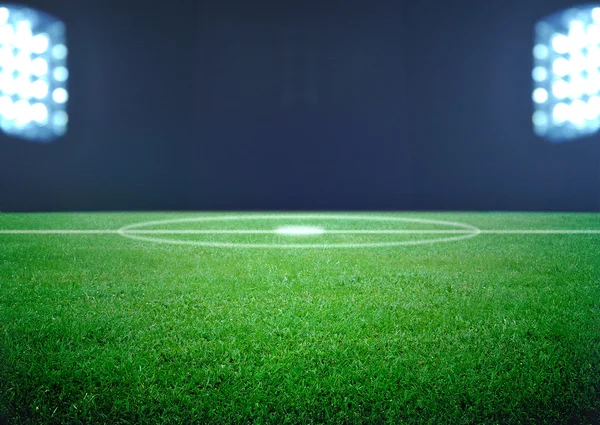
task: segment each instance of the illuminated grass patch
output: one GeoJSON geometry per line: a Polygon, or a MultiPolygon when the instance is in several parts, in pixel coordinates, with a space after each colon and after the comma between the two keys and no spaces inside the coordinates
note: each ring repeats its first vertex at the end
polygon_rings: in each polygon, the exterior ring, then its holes
{"type": "MultiPolygon", "coordinates": [[[[485,230],[600,229],[599,214],[376,214],[385,216],[466,223],[483,231],[476,237],[446,243],[362,249],[221,249],[191,245],[175,245],[124,238],[117,230],[136,223],[189,218],[191,214],[0,214],[0,229],[107,229],[111,234],[0,234],[0,423],[257,423],[334,423],[483,424],[504,423],[587,423],[600,408],[600,257],[600,234],[493,234],[485,230]]],[[[212,230],[271,229],[269,235],[213,234],[161,235],[186,240],[209,238],[224,241],[296,241],[331,238],[366,241],[400,237],[406,240],[432,237],[428,235],[328,234],[327,229],[425,229],[412,222],[396,223],[341,221],[309,219],[217,223],[212,230]],[[274,233],[279,226],[322,226],[325,234],[296,237],[274,233]]],[[[169,229],[206,229],[205,224],[175,223],[169,229]]]]}

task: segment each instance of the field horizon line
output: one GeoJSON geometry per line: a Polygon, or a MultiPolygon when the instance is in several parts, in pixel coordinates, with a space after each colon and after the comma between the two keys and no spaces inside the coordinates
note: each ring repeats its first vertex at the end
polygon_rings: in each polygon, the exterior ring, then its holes
{"type": "MultiPolygon", "coordinates": [[[[36,229],[32,230],[26,229],[0,229],[0,235],[75,235],[96,234],[100,235],[109,234],[115,234],[119,235],[126,234],[218,234],[280,234],[277,229],[270,230],[258,229],[220,230],[194,230],[190,229],[170,230],[130,230],[118,229],[114,230],[108,229],[104,230],[100,229],[36,229]]],[[[458,230],[324,230],[324,232],[319,234],[303,235],[288,235],[293,237],[304,236],[321,236],[324,234],[518,234],[538,234],[542,235],[555,234],[600,234],[600,229],[522,229],[460,229],[458,230]]]]}

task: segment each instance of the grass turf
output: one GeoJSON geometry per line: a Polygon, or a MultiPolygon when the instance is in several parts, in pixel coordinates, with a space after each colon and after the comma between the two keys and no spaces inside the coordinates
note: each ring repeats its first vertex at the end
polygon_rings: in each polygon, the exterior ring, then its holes
{"type": "MultiPolygon", "coordinates": [[[[117,234],[46,235],[0,234],[0,422],[15,423],[392,423],[397,424],[598,423],[600,393],[600,234],[547,235],[483,234],[471,239],[429,245],[343,249],[229,249],[155,243],[123,238],[117,234]]],[[[600,229],[600,214],[449,213],[405,213],[376,215],[458,221],[485,229],[600,229]]],[[[113,213],[109,214],[0,214],[0,229],[115,229],[138,222],[205,215],[161,213],[113,213]]],[[[268,228],[274,222],[219,222],[219,229],[268,228]]],[[[169,235],[180,240],[224,240],[224,235],[169,235]]],[[[356,227],[357,222],[306,220],[324,227],[356,227]]],[[[348,235],[352,243],[380,241],[381,235],[348,235]]],[[[201,229],[203,222],[153,227],[201,229]]],[[[284,242],[292,237],[259,234],[260,240],[284,242]]],[[[362,229],[381,229],[383,222],[362,221],[362,229]]],[[[415,228],[414,223],[385,223],[386,228],[415,228]]],[[[228,241],[251,240],[253,235],[227,235],[228,241]]],[[[327,242],[328,234],[296,240],[327,242]]],[[[395,239],[408,240],[419,235],[395,235],[395,239]]],[[[297,224],[298,220],[281,220],[281,224],[297,224]]]]}

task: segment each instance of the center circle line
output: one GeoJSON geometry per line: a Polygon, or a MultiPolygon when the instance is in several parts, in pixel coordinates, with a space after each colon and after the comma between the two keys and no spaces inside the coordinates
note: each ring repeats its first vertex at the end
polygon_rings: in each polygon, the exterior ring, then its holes
{"type": "MultiPolygon", "coordinates": [[[[166,230],[158,229],[156,230],[123,230],[122,233],[131,234],[217,234],[282,234],[277,230],[265,230],[259,229],[221,230],[217,229],[213,230],[166,230]]],[[[466,234],[474,233],[474,230],[463,230],[324,230],[323,233],[328,234],[466,234]]]]}
{"type": "MultiPolygon", "coordinates": [[[[360,248],[375,248],[430,244],[463,240],[478,236],[482,231],[478,228],[468,224],[448,221],[401,217],[384,216],[336,214],[323,213],[321,214],[246,214],[171,219],[150,221],[123,226],[116,232],[121,236],[132,239],[156,243],[199,246],[210,248],[240,248],[285,249],[296,248],[311,249],[360,248]],[[287,220],[289,225],[291,220],[358,220],[374,222],[405,222],[432,225],[450,226],[456,228],[451,230],[398,230],[326,230],[323,234],[336,234],[333,232],[344,232],[339,234],[353,234],[350,232],[369,232],[364,234],[447,234],[447,236],[422,240],[397,241],[389,242],[345,243],[306,243],[302,244],[223,242],[174,239],[156,237],[152,235],[166,235],[176,231],[181,232],[190,232],[186,229],[170,231],[154,229],[139,229],[145,227],[172,224],[224,221],[240,221],[242,220],[250,221],[263,220],[287,220]]],[[[206,231],[216,234],[274,234],[277,230],[241,230],[201,229],[188,234],[210,234],[206,231]]]]}

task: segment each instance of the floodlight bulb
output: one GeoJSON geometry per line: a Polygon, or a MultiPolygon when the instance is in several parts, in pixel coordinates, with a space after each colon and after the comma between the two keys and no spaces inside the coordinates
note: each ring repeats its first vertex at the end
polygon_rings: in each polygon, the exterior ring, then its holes
{"type": "Polygon", "coordinates": [[[14,30],[14,28],[10,25],[3,25],[1,26],[0,27],[0,45],[6,46],[10,46],[15,35],[14,30]]]}
{"type": "Polygon", "coordinates": [[[66,46],[61,44],[57,44],[59,45],[54,46],[52,50],[52,53],[55,59],[60,60],[66,59],[67,55],[68,55],[68,51],[66,46]]]}
{"type": "Polygon", "coordinates": [[[545,45],[539,44],[534,47],[533,51],[534,57],[540,60],[543,60],[547,58],[549,54],[548,48],[545,45]]]}
{"type": "Polygon", "coordinates": [[[46,106],[42,103],[36,103],[31,106],[31,113],[32,119],[42,125],[47,123],[48,119],[48,110],[46,106]]]}
{"type": "Polygon", "coordinates": [[[560,100],[564,99],[568,97],[571,89],[569,83],[566,81],[561,79],[561,80],[556,81],[552,86],[552,92],[553,96],[560,100]]]}
{"type": "Polygon", "coordinates": [[[539,127],[543,127],[547,126],[548,122],[548,118],[546,114],[545,113],[540,111],[536,111],[533,115],[532,119],[534,124],[535,125],[539,127]]]}
{"type": "Polygon", "coordinates": [[[38,54],[43,54],[48,50],[50,42],[46,34],[38,34],[31,39],[31,52],[38,54]]]}
{"type": "Polygon", "coordinates": [[[48,69],[49,67],[48,63],[45,59],[38,57],[31,62],[31,68],[32,74],[38,77],[42,77],[46,75],[48,73],[48,69]]]}
{"type": "Polygon", "coordinates": [[[551,43],[552,47],[556,53],[561,54],[566,54],[569,50],[570,46],[570,42],[569,37],[563,34],[558,34],[553,37],[553,38],[551,43]]]}
{"type": "Polygon", "coordinates": [[[53,91],[52,97],[53,99],[56,103],[66,103],[68,99],[68,92],[63,88],[58,88],[53,91]]]}
{"type": "Polygon", "coordinates": [[[5,24],[8,20],[10,15],[9,10],[5,7],[0,7],[0,24],[5,24]]]}
{"type": "Polygon", "coordinates": [[[563,77],[568,75],[571,69],[571,65],[570,61],[563,57],[559,57],[553,62],[552,67],[554,74],[558,76],[559,77],[563,77]]]}
{"type": "Polygon", "coordinates": [[[533,100],[537,103],[545,103],[548,99],[548,93],[545,89],[541,88],[539,88],[534,91],[533,96],[533,100]]]}
{"type": "Polygon", "coordinates": [[[33,97],[34,97],[38,99],[43,99],[47,96],[49,91],[49,87],[47,83],[42,80],[38,80],[33,83],[31,88],[33,97]]]}
{"type": "Polygon", "coordinates": [[[55,80],[59,82],[63,82],[67,81],[69,77],[69,73],[66,67],[57,67],[54,71],[53,76],[55,80]]]}
{"type": "Polygon", "coordinates": [[[546,68],[542,67],[543,66],[537,66],[539,67],[535,67],[532,73],[532,76],[534,80],[538,82],[542,82],[545,81],[548,76],[548,72],[547,72],[546,68]]]}
{"type": "Polygon", "coordinates": [[[66,126],[68,124],[69,118],[67,112],[63,111],[59,111],[54,114],[53,119],[53,124],[57,127],[61,128],[66,126]]]}
{"type": "Polygon", "coordinates": [[[570,106],[564,103],[559,103],[554,107],[553,112],[553,119],[556,124],[561,124],[569,120],[570,110],[570,106]]]}

